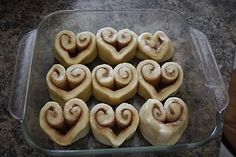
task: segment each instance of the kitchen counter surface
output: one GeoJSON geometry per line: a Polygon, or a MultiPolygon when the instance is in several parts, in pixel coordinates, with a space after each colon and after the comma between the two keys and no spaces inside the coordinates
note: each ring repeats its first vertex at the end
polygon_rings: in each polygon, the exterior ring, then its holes
{"type": "MultiPolygon", "coordinates": [[[[217,0],[206,0],[202,2],[198,0],[146,0],[123,0],[109,1],[99,0],[95,1],[89,0],[69,0],[67,1],[63,0],[37,1],[25,0],[20,1],[14,0],[10,1],[2,0],[0,2],[0,61],[0,117],[0,152],[1,156],[45,156],[45,155],[32,149],[25,141],[21,130],[20,123],[12,117],[7,111],[7,107],[10,91],[11,82],[15,63],[17,48],[20,40],[24,34],[36,28],[42,18],[50,13],[60,10],[71,9],[122,9],[137,8],[141,9],[148,8],[162,8],[171,10],[177,12],[185,18],[189,24],[205,33],[208,38],[224,80],[226,84],[228,84],[232,68],[234,55],[236,47],[236,1],[232,0],[223,1],[217,0]]],[[[172,156],[179,157],[186,156],[217,157],[219,153],[220,141],[220,137],[203,148],[190,151],[185,151],[169,154],[165,154],[162,156],[172,156]]],[[[156,156],[156,154],[148,153],[147,156],[156,156]]]]}

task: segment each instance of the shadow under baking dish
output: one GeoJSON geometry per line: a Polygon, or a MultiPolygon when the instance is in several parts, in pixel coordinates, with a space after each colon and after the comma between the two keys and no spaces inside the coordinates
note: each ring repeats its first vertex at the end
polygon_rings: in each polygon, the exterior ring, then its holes
{"type": "MultiPolygon", "coordinates": [[[[79,11],[60,11],[52,14],[44,18],[38,27],[34,48],[33,60],[30,69],[30,75],[27,86],[26,100],[22,120],[22,127],[26,140],[34,147],[48,154],[55,155],[64,155],[103,154],[124,152],[147,152],[152,151],[167,152],[184,149],[190,149],[202,146],[214,139],[221,132],[222,126],[222,112],[228,103],[228,96],[207,39],[201,32],[189,26],[183,18],[177,14],[167,10],[153,9],[147,10],[115,10],[79,11]],[[138,129],[134,136],[122,144],[120,148],[113,148],[103,145],[96,141],[91,132],[84,138],[67,147],[63,147],[59,146],[50,140],[48,136],[43,132],[39,125],[39,114],[40,110],[45,103],[50,100],[45,78],[48,71],[55,62],[53,51],[55,37],[58,32],[65,29],[71,30],[76,33],[83,31],[90,31],[96,34],[97,30],[107,26],[113,27],[118,30],[128,28],[135,32],[139,35],[144,32],[149,32],[153,33],[159,30],[164,31],[174,43],[174,56],[172,60],[178,63],[182,66],[184,73],[184,80],[182,85],[176,95],[185,101],[189,109],[190,119],[188,127],[179,141],[176,145],[170,146],[163,145],[157,146],[151,146],[142,136],[138,129]]],[[[133,105],[138,110],[146,100],[137,95],[127,102],[133,105]]],[[[104,62],[98,58],[87,66],[92,70],[95,66],[104,62]]],[[[98,103],[95,98],[91,97],[87,104],[90,109],[98,103]]],[[[135,58],[130,62],[136,66],[140,60],[135,58]]]]}

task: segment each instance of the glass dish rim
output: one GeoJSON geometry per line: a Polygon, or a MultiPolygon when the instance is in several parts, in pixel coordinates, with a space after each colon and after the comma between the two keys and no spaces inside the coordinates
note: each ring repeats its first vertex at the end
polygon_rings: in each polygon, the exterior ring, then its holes
{"type": "Polygon", "coordinates": [[[95,149],[90,149],[78,150],[80,149],[72,150],[67,150],[63,149],[63,150],[50,149],[46,149],[41,147],[34,142],[30,137],[27,132],[27,129],[23,128],[25,127],[24,120],[22,121],[22,125],[21,125],[23,132],[25,138],[28,144],[34,148],[35,148],[41,152],[46,153],[50,155],[58,156],[63,155],[61,156],[68,155],[95,155],[119,153],[121,152],[125,153],[144,152],[172,152],[178,150],[178,151],[186,149],[189,150],[198,148],[207,144],[214,140],[215,137],[220,134],[223,127],[223,125],[221,122],[222,115],[221,114],[217,114],[216,126],[209,137],[203,140],[197,142],[181,144],[169,145],[165,145],[151,146],[153,145],[148,146],[130,147],[107,148],[95,149]]]}
{"type": "MultiPolygon", "coordinates": [[[[200,141],[196,142],[180,144],[173,145],[167,146],[169,145],[148,146],[130,147],[108,148],[95,149],[79,150],[80,149],[72,150],[65,150],[47,149],[43,148],[39,145],[38,145],[32,140],[28,134],[26,127],[25,120],[25,114],[27,106],[27,98],[29,86],[29,84],[31,76],[31,65],[29,68],[29,76],[27,81],[26,98],[25,97],[26,101],[25,100],[23,115],[21,121],[20,121],[24,136],[29,145],[30,145],[40,151],[51,155],[87,155],[106,154],[117,153],[121,152],[121,151],[125,153],[140,152],[152,152],[156,151],[161,152],[169,152],[177,150],[189,149],[193,149],[198,148],[205,145],[206,144],[211,142],[216,136],[220,134],[223,126],[222,121],[223,113],[221,112],[217,112],[216,117],[216,124],[213,130],[210,135],[206,138],[200,141]]],[[[43,18],[38,25],[35,39],[35,43],[37,42],[38,38],[38,33],[40,29],[44,22],[56,15],[60,14],[80,12],[126,12],[149,11],[162,11],[169,12],[176,15],[179,18],[185,23],[188,28],[189,29],[193,28],[188,23],[181,15],[173,11],[166,9],[114,9],[116,10],[108,9],[104,9],[106,10],[100,9],[91,10],[85,9],[78,9],[74,10],[61,10],[51,13],[44,17],[43,18]]],[[[33,50],[33,54],[35,50],[37,46],[37,45],[34,45],[33,50]]],[[[33,56],[34,58],[34,53],[33,56]]]]}

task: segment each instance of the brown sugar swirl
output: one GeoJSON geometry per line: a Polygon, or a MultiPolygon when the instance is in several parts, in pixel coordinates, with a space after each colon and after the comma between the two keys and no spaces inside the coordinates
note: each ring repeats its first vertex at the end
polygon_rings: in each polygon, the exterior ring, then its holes
{"type": "Polygon", "coordinates": [[[103,144],[112,146],[113,147],[117,147],[121,145],[124,141],[132,137],[134,134],[137,128],[139,121],[138,113],[136,109],[131,105],[127,103],[123,103],[118,106],[114,112],[113,108],[107,104],[101,103],[93,107],[90,114],[90,123],[92,131],[93,134],[98,141],[103,144]]]}
{"type": "Polygon", "coordinates": [[[123,64],[118,64],[114,69],[109,65],[105,64],[99,65],[93,69],[92,73],[93,95],[97,99],[102,102],[109,103],[107,104],[113,105],[117,105],[131,98],[135,95],[137,91],[138,77],[136,69],[130,64],[128,63],[121,63],[123,64]]]}
{"type": "Polygon", "coordinates": [[[92,94],[91,85],[91,73],[89,69],[85,66],[81,64],[77,64],[73,65],[66,69],[60,64],[56,64],[51,67],[51,68],[47,74],[46,79],[46,80],[48,87],[50,96],[53,100],[58,102],[60,104],[64,104],[64,103],[72,98],[79,98],[85,101],[87,101],[91,95],[92,94]]]}
{"type": "Polygon", "coordinates": [[[91,62],[96,58],[97,54],[96,38],[94,34],[90,32],[81,32],[76,35],[71,31],[69,30],[62,30],[56,35],[55,42],[55,49],[54,54],[60,63],[66,67],[68,67],[74,64],[86,64],[91,62]]]}
{"type": "Polygon", "coordinates": [[[172,58],[173,54],[173,44],[169,37],[162,31],[158,31],[153,35],[150,33],[146,32],[141,34],[138,38],[138,49],[137,58],[144,60],[146,59],[150,59],[154,60],[159,63],[165,62],[171,58],[172,58]]]}
{"type": "Polygon", "coordinates": [[[63,108],[57,103],[52,101],[46,103],[43,107],[40,112],[39,120],[40,126],[47,135],[55,142],[60,145],[64,146],[69,145],[83,137],[88,133],[90,129],[89,120],[89,110],[87,106],[82,100],[75,98],[76,99],[72,99],[65,104],[63,108]]]}
{"type": "Polygon", "coordinates": [[[181,67],[178,63],[174,62],[167,62],[160,67],[160,65],[156,62],[152,60],[144,60],[139,63],[137,67],[137,71],[139,76],[139,82],[138,91],[139,95],[140,95],[146,99],[153,98],[158,99],[156,100],[162,101],[166,99],[169,96],[177,92],[183,81],[183,71],[181,67]]]}
{"type": "Polygon", "coordinates": [[[96,36],[97,38],[98,56],[103,60],[108,63],[112,65],[118,64],[123,62],[127,62],[134,58],[136,54],[137,42],[137,35],[132,31],[128,29],[123,29],[119,31],[118,31],[111,27],[106,27],[99,30],[98,31],[96,36]]]}

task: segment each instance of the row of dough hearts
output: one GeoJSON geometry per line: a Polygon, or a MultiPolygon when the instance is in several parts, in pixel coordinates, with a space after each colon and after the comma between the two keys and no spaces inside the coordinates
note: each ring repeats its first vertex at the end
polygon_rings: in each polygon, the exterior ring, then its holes
{"type": "Polygon", "coordinates": [[[63,110],[58,103],[52,101],[45,104],[41,110],[39,120],[40,126],[47,135],[55,142],[60,145],[66,146],[86,136],[91,128],[94,137],[101,143],[114,147],[118,147],[126,140],[132,137],[135,133],[138,126],[142,134],[147,141],[153,145],[165,144],[170,145],[177,143],[180,138],[187,127],[189,118],[187,105],[180,98],[172,97],[167,99],[164,105],[159,101],[155,99],[149,99],[144,103],[139,112],[131,105],[127,103],[120,104],[114,111],[112,107],[106,104],[102,103],[95,105],[90,112],[85,102],[80,99],[75,98],[70,100],[65,104],[63,110]]]}
{"type": "Polygon", "coordinates": [[[136,33],[128,29],[123,29],[118,32],[113,28],[107,27],[98,30],[96,37],[93,33],[89,32],[82,32],[77,34],[77,37],[72,31],[64,30],[58,33],[55,40],[55,56],[60,62],[60,63],[66,67],[68,67],[74,64],[86,64],[92,62],[96,58],[97,54],[103,60],[111,65],[114,65],[125,62],[129,62],[131,60],[136,56],[142,60],[147,59],[152,59],[158,62],[158,63],[163,62],[169,59],[173,56],[173,45],[171,41],[167,35],[163,31],[158,31],[153,35],[147,32],[143,33],[138,37],[137,37],[136,33]]]}
{"type": "Polygon", "coordinates": [[[66,69],[62,65],[58,64],[53,65],[47,74],[46,79],[51,99],[58,102],[59,104],[63,104],[67,101],[73,98],[79,98],[85,101],[87,101],[90,97],[92,95],[101,102],[107,103],[111,105],[117,105],[130,99],[134,97],[137,92],[140,95],[146,99],[154,98],[160,101],[164,100],[169,96],[175,93],[181,85],[183,81],[183,71],[181,67],[178,63],[172,62],[167,62],[161,66],[156,62],[152,60],[145,60],[140,62],[136,68],[129,63],[123,63],[119,64],[113,69],[110,65],[104,64],[96,66],[91,73],[89,69],[85,65],[79,64],[73,65],[66,69]]]}

